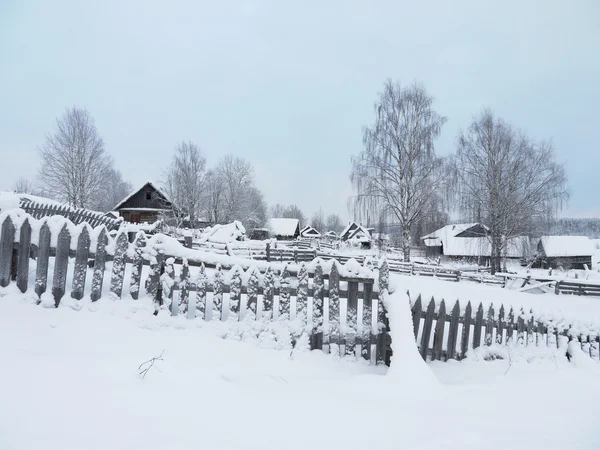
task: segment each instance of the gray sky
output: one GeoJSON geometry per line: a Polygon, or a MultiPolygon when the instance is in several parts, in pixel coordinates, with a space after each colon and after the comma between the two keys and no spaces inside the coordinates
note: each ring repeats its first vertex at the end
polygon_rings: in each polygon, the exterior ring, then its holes
{"type": "Polygon", "coordinates": [[[572,196],[566,216],[600,216],[597,178],[600,173],[600,146],[598,142],[600,91],[600,0],[493,1],[467,0],[417,2],[313,1],[296,2],[276,1],[50,1],[0,0],[0,190],[10,189],[19,176],[35,176],[38,160],[36,149],[67,106],[87,107],[124,177],[137,185],[148,179],[159,180],[177,141],[190,139],[201,146],[211,165],[229,151],[254,163],[259,186],[269,203],[297,203],[308,216],[320,207],[348,218],[346,199],[352,193],[349,180],[350,156],[360,152],[362,127],[373,120],[373,103],[387,76],[405,83],[420,80],[436,99],[435,108],[449,119],[437,144],[440,154],[452,153],[457,133],[485,106],[537,138],[553,139],[559,160],[566,162],[572,196]]]}

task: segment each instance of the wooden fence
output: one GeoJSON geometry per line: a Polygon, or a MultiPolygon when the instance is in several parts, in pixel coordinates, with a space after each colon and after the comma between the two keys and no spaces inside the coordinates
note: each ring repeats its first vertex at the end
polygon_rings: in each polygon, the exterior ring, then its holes
{"type": "Polygon", "coordinates": [[[453,359],[460,360],[466,357],[468,351],[482,346],[498,345],[511,343],[528,347],[532,346],[559,347],[563,339],[570,340],[575,339],[579,341],[583,350],[596,360],[600,359],[600,335],[581,334],[569,328],[539,321],[534,318],[532,310],[528,315],[521,309],[516,316],[512,308],[507,312],[502,304],[497,314],[492,304],[486,312],[481,302],[475,311],[469,301],[462,313],[458,300],[452,308],[446,306],[444,299],[437,306],[433,297],[427,305],[423,304],[420,295],[411,303],[414,335],[421,355],[424,360],[445,360],[453,359]]]}
{"type": "Polygon", "coordinates": [[[62,216],[68,219],[76,225],[86,222],[93,228],[103,225],[110,231],[118,229],[123,222],[123,218],[114,218],[103,213],[80,208],[74,208],[63,205],[50,205],[32,201],[28,199],[21,199],[19,207],[36,219],[39,219],[50,216],[62,216]]]}
{"type": "MultiPolygon", "coordinates": [[[[339,264],[333,263],[329,274],[324,273],[321,264],[317,262],[311,274],[302,263],[292,287],[292,273],[286,266],[279,274],[269,267],[263,275],[255,268],[248,268],[245,274],[241,267],[235,266],[226,272],[219,264],[213,273],[208,273],[203,264],[194,280],[190,275],[189,265],[185,259],[176,274],[175,258],[165,255],[160,247],[148,246],[143,232],[138,233],[134,243],[130,245],[126,231],[121,231],[112,241],[104,227],[99,231],[96,248],[90,248],[90,233],[85,226],[77,237],[77,248],[73,259],[69,258],[72,237],[66,220],[53,245],[52,232],[45,221],[39,226],[39,242],[32,242],[32,228],[28,217],[17,230],[10,216],[6,216],[0,227],[0,286],[5,287],[14,280],[21,292],[27,292],[32,286],[39,298],[47,292],[49,281],[49,261],[52,254],[54,259],[51,293],[57,307],[67,291],[68,274],[72,271],[71,298],[81,300],[85,295],[86,277],[91,276],[90,300],[95,302],[102,297],[106,278],[112,298],[121,298],[125,289],[126,266],[131,265],[128,293],[134,300],[138,300],[142,287],[153,301],[155,314],[162,310],[169,310],[172,315],[185,314],[190,319],[199,318],[205,320],[247,320],[276,321],[281,324],[300,321],[302,332],[309,336],[311,349],[321,349],[328,353],[335,343],[341,354],[365,358],[372,363],[390,363],[391,348],[385,309],[376,289],[375,277],[341,276],[339,264]],[[36,258],[35,280],[29,280],[31,258],[36,258]],[[143,264],[150,265],[146,278],[142,280],[143,264]],[[105,263],[112,259],[112,268],[108,274],[105,263]]],[[[379,286],[382,291],[387,290],[389,274],[385,261],[379,270],[379,286]]],[[[301,336],[295,335],[293,341],[301,336]]]]}

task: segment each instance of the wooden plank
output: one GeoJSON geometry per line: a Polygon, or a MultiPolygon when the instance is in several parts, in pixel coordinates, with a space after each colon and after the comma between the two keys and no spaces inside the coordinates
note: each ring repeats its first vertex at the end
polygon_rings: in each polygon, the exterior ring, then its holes
{"type": "Polygon", "coordinates": [[[432,297],[427,308],[423,329],[422,337],[421,338],[420,353],[423,359],[426,360],[429,348],[429,345],[433,322],[434,318],[435,306],[435,302],[433,297],[432,297]]]}
{"type": "Polygon", "coordinates": [[[295,310],[290,310],[290,316],[293,320],[297,315],[302,321],[306,321],[308,316],[308,294],[309,278],[305,262],[301,263],[301,264],[297,279],[298,285],[296,296],[296,306],[295,310]]]}
{"type": "Polygon", "coordinates": [[[208,281],[208,279],[204,265],[202,265],[196,278],[195,284],[196,298],[196,303],[195,307],[196,311],[196,316],[201,318],[207,321],[206,307],[207,301],[206,292],[208,281]]]}
{"type": "Polygon", "coordinates": [[[531,345],[531,344],[535,345],[534,328],[534,323],[533,312],[534,311],[530,310],[530,318],[527,322],[526,328],[527,334],[527,345],[531,345]]]}
{"type": "Polygon", "coordinates": [[[331,267],[329,279],[329,300],[327,332],[324,336],[324,347],[326,344],[331,352],[331,345],[339,345],[340,309],[339,284],[339,276],[338,263],[334,262],[331,267]]]}
{"type": "Polygon", "coordinates": [[[278,318],[283,319],[289,319],[290,314],[291,292],[291,279],[289,270],[287,264],[286,264],[280,276],[280,291],[279,293],[278,318]]]}
{"type": "Polygon", "coordinates": [[[493,342],[493,338],[494,320],[495,312],[493,308],[493,304],[491,304],[488,310],[487,317],[485,323],[485,335],[484,344],[487,346],[491,346],[493,342]]]}
{"type": "Polygon", "coordinates": [[[27,217],[21,226],[18,253],[17,278],[17,286],[22,293],[26,292],[28,287],[29,265],[31,242],[31,226],[27,217]]]}
{"type": "Polygon", "coordinates": [[[456,354],[456,348],[458,340],[458,330],[460,319],[460,307],[459,302],[457,299],[452,310],[450,321],[447,348],[447,359],[455,359],[457,355],[456,354]]]}
{"type": "Polygon", "coordinates": [[[195,311],[189,308],[189,297],[190,273],[189,266],[187,263],[187,259],[184,259],[184,263],[181,270],[180,275],[179,286],[179,312],[186,315],[188,319],[193,319],[195,316],[195,311]]]}
{"type": "Polygon", "coordinates": [[[499,345],[502,344],[503,338],[503,334],[505,326],[504,315],[505,313],[503,304],[502,304],[499,311],[498,322],[496,336],[495,342],[499,345]]]}
{"type": "Polygon", "coordinates": [[[242,317],[241,304],[242,276],[242,270],[240,266],[235,266],[232,270],[230,282],[229,309],[229,313],[231,318],[236,318],[240,321],[242,317]]]}
{"type": "Polygon", "coordinates": [[[525,339],[524,332],[525,328],[523,314],[524,316],[524,312],[521,308],[521,313],[518,318],[517,321],[517,343],[520,345],[525,345],[525,339]]]}
{"type": "Polygon", "coordinates": [[[47,285],[48,265],[49,261],[51,237],[50,229],[46,222],[44,222],[40,229],[37,259],[35,291],[39,298],[45,291],[46,293],[47,285]]]}
{"type": "Polygon", "coordinates": [[[481,344],[481,340],[483,321],[483,307],[480,302],[476,315],[475,322],[475,326],[473,340],[473,349],[478,348],[481,344]]]}
{"type": "Polygon", "coordinates": [[[179,304],[178,300],[174,295],[175,279],[174,258],[166,258],[164,266],[164,272],[161,276],[161,281],[163,301],[163,305],[161,305],[161,309],[169,309],[172,316],[177,316],[179,313],[179,304]]]}
{"type": "Polygon", "coordinates": [[[272,317],[273,313],[274,301],[275,281],[275,277],[272,270],[269,266],[265,272],[264,279],[263,302],[262,316],[266,318],[272,317]]]}
{"type": "Polygon", "coordinates": [[[110,285],[110,292],[119,298],[121,298],[125,273],[126,259],[126,255],[128,248],[128,240],[126,232],[122,231],[117,237],[115,246],[112,269],[112,275],[110,285]]]}
{"type": "Polygon", "coordinates": [[[506,343],[508,344],[512,342],[514,338],[515,323],[514,318],[514,311],[512,307],[511,308],[508,315],[508,320],[506,324],[506,343]]]}
{"type": "Polygon", "coordinates": [[[444,334],[446,319],[446,313],[445,302],[442,298],[438,312],[438,316],[435,328],[433,347],[433,360],[441,360],[443,351],[443,346],[444,334]]]}
{"type": "Polygon", "coordinates": [[[469,349],[469,345],[470,331],[472,320],[472,309],[470,301],[469,301],[465,309],[465,313],[463,323],[460,359],[465,358],[467,353],[469,349]]]}
{"type": "Polygon", "coordinates": [[[154,307],[154,314],[157,315],[162,303],[162,290],[160,287],[160,280],[162,269],[164,262],[164,254],[162,250],[158,250],[156,254],[151,257],[149,274],[145,286],[146,294],[152,299],[154,307]]]}
{"type": "Polygon", "coordinates": [[[259,317],[257,316],[258,308],[258,295],[260,282],[258,269],[255,267],[249,270],[251,270],[247,286],[247,297],[246,314],[251,314],[255,320],[259,317]]]}
{"type": "Polygon", "coordinates": [[[415,340],[415,342],[418,338],[418,334],[422,313],[422,309],[421,296],[420,293],[411,310],[412,313],[413,329],[415,340]]]}
{"type": "Polygon", "coordinates": [[[0,287],[7,287],[11,280],[12,267],[12,257],[15,234],[15,227],[10,216],[6,216],[1,226],[0,247],[0,287]]]}
{"type": "Polygon", "coordinates": [[[131,296],[136,301],[139,297],[139,293],[141,286],[141,281],[142,269],[144,261],[144,251],[147,244],[146,238],[144,232],[141,231],[137,233],[134,243],[134,253],[129,291],[131,296]]]}
{"type": "Polygon", "coordinates": [[[88,227],[84,226],[78,238],[75,262],[74,267],[71,293],[71,297],[77,300],[81,300],[84,296],[85,284],[88,266],[87,267],[89,253],[90,241],[90,237],[88,227]]]}
{"type": "Polygon", "coordinates": [[[217,264],[217,270],[213,276],[213,286],[214,290],[213,294],[212,311],[212,320],[225,320],[225,315],[223,312],[223,302],[224,280],[224,276],[221,265],[217,264]]]}
{"type": "Polygon", "coordinates": [[[57,307],[65,293],[69,253],[71,237],[66,224],[62,228],[58,236],[54,270],[52,293],[57,307]]]}
{"type": "Polygon", "coordinates": [[[101,297],[103,284],[105,267],[107,255],[106,246],[108,242],[108,238],[105,227],[103,228],[98,236],[96,252],[95,253],[95,258],[92,285],[90,297],[92,302],[96,301],[101,297]]]}
{"type": "MultiPolygon", "coordinates": [[[[345,345],[346,353],[348,355],[354,354],[356,357],[356,345],[358,321],[357,312],[358,314],[358,291],[359,287],[358,282],[349,282],[348,285],[347,310],[346,315],[346,328],[342,334],[342,344],[345,345]]],[[[362,342],[361,347],[362,349],[362,342]]]]}
{"type": "Polygon", "coordinates": [[[369,361],[371,360],[371,343],[370,339],[372,314],[372,295],[373,284],[363,284],[364,293],[362,315],[362,316],[357,319],[362,321],[362,348],[361,352],[364,358],[369,361]]]}

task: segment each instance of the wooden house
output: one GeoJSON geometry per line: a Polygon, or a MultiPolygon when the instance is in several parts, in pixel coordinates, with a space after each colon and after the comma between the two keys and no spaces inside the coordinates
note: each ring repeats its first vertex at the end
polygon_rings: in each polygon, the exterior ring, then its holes
{"type": "Polygon", "coordinates": [[[113,208],[123,217],[125,221],[132,223],[154,223],[163,215],[172,211],[173,206],[167,195],[163,192],[152,182],[146,182],[142,187],[132,193],[113,208]]]}
{"type": "Polygon", "coordinates": [[[347,242],[351,245],[356,247],[360,247],[364,249],[368,249],[371,248],[371,241],[372,239],[371,234],[374,229],[363,227],[362,225],[355,222],[349,222],[346,228],[341,232],[340,237],[341,240],[347,242]]]}
{"type": "Polygon", "coordinates": [[[586,236],[542,236],[537,246],[538,256],[534,267],[553,268],[562,267],[565,269],[584,269],[586,265],[588,268],[592,268],[592,256],[594,253],[594,242],[586,236]]]}
{"type": "Polygon", "coordinates": [[[270,232],[270,235],[278,240],[293,240],[299,237],[300,233],[299,220],[290,218],[271,218],[268,222],[268,228],[270,232]]]}

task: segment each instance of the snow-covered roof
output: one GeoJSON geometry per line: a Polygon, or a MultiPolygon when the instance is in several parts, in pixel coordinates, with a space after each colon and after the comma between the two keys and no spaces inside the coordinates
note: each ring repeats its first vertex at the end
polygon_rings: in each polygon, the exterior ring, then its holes
{"type": "MultiPolygon", "coordinates": [[[[436,242],[436,240],[442,240],[448,236],[455,236],[467,230],[476,226],[481,225],[487,229],[487,226],[477,223],[465,223],[461,224],[455,224],[447,225],[425,236],[421,237],[421,240],[428,240],[436,242]]],[[[432,246],[431,245],[426,242],[426,245],[432,246]]]]}
{"type": "Polygon", "coordinates": [[[594,252],[594,242],[585,236],[542,236],[540,240],[544,250],[544,254],[549,257],[559,257],[582,256],[591,256],[594,252]]]}
{"type": "Polygon", "coordinates": [[[339,236],[341,239],[346,240],[352,239],[353,240],[358,240],[363,242],[370,241],[371,237],[371,233],[370,230],[372,230],[354,222],[349,222],[349,223],[339,236]]]}
{"type": "Polygon", "coordinates": [[[160,189],[158,185],[155,183],[151,181],[146,181],[146,182],[142,184],[139,188],[133,191],[116,205],[113,209],[115,210],[119,209],[119,207],[140,191],[147,185],[149,185],[152,187],[164,197],[167,202],[172,203],[172,202],[164,191],[160,189]]]}
{"type": "Polygon", "coordinates": [[[299,220],[290,218],[271,218],[268,222],[268,226],[273,236],[292,237],[296,234],[296,232],[299,228],[299,220]]]}
{"type": "Polygon", "coordinates": [[[339,237],[337,233],[335,231],[331,230],[327,232],[326,231],[325,236],[330,237],[337,238],[339,237]]]}
{"type": "Polygon", "coordinates": [[[317,238],[321,236],[321,233],[311,226],[307,224],[300,232],[300,236],[305,237],[310,237],[317,238]]]}
{"type": "Polygon", "coordinates": [[[231,242],[237,240],[244,235],[246,231],[241,222],[235,221],[229,224],[223,225],[216,225],[208,230],[207,231],[208,236],[207,239],[210,242],[221,243],[226,243],[231,242]]]}

